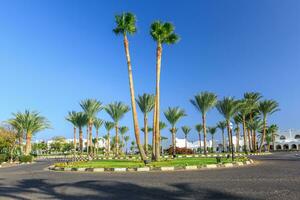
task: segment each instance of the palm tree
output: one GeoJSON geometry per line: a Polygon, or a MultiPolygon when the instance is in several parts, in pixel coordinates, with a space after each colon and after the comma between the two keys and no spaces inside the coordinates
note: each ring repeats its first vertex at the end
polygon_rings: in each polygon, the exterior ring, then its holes
{"type": "Polygon", "coordinates": [[[76,123],[76,117],[77,113],[75,111],[71,111],[70,113],[69,111],[67,118],[66,116],[66,120],[70,122],[73,126],[73,131],[74,143],[73,141],[74,145],[74,152],[76,152],[76,142],[77,144],[76,139],[76,130],[78,126],[76,123]]]}
{"type": "Polygon", "coordinates": [[[77,112],[75,116],[75,123],[77,126],[79,130],[79,147],[81,154],[83,151],[83,132],[82,128],[88,124],[88,120],[87,115],[83,112],[77,112]]]}
{"type": "MultiPolygon", "coordinates": [[[[254,120],[255,114],[256,113],[258,112],[258,107],[259,101],[262,97],[262,95],[260,93],[256,92],[248,92],[244,93],[244,99],[246,100],[248,108],[250,109],[248,115],[249,113],[249,120],[252,121],[254,120]]],[[[252,151],[256,152],[256,136],[254,133],[254,131],[250,130],[252,141],[252,146],[251,144],[250,139],[250,135],[248,134],[249,149],[251,150],[251,146],[252,147],[252,151]]]]}
{"type": "Polygon", "coordinates": [[[230,122],[231,118],[236,114],[237,110],[239,107],[239,101],[237,101],[232,97],[224,97],[223,100],[219,101],[218,102],[216,106],[217,109],[221,115],[225,118],[226,122],[227,129],[229,141],[229,148],[231,149],[232,155],[232,159],[234,159],[233,150],[232,131],[231,133],[230,122]]]}
{"type": "Polygon", "coordinates": [[[267,116],[268,116],[272,114],[277,111],[279,111],[279,106],[277,102],[273,100],[264,100],[260,102],[258,108],[259,111],[262,116],[263,120],[263,133],[261,139],[260,145],[259,147],[259,151],[260,153],[265,139],[267,124],[267,116]]]}
{"type": "Polygon", "coordinates": [[[211,135],[212,141],[212,152],[214,152],[214,146],[213,148],[214,144],[214,136],[217,130],[217,127],[209,127],[208,130],[211,135]]]}
{"type": "MultiPolygon", "coordinates": [[[[102,104],[101,102],[95,99],[87,99],[82,101],[81,101],[80,105],[81,107],[84,111],[88,120],[88,140],[87,138],[88,144],[88,149],[90,144],[91,146],[92,144],[92,129],[94,122],[96,118],[96,115],[103,109],[102,104]]],[[[91,154],[91,151],[90,152],[91,154]]]]}
{"type": "Polygon", "coordinates": [[[154,99],[155,101],[154,95],[146,94],[141,95],[143,96],[138,96],[138,98],[136,100],[138,105],[144,116],[144,148],[146,155],[148,152],[148,113],[152,111],[154,107],[154,99]]]}
{"type": "Polygon", "coordinates": [[[130,129],[126,126],[122,126],[118,128],[120,129],[119,130],[121,137],[121,142],[125,147],[125,140],[124,139],[125,135],[129,130],[130,129]]]}
{"type": "Polygon", "coordinates": [[[110,152],[110,131],[114,128],[115,124],[116,123],[110,122],[106,122],[105,121],[104,126],[107,132],[107,153],[109,156],[110,152]]]}
{"type": "MultiPolygon", "coordinates": [[[[161,136],[160,140],[161,144],[162,147],[164,145],[162,145],[163,141],[169,140],[168,139],[168,138],[163,136],[161,136]]],[[[164,150],[163,147],[161,149],[161,154],[163,155],[164,150]]]]}
{"type": "Polygon", "coordinates": [[[44,117],[40,115],[41,114],[35,111],[25,110],[25,112],[23,113],[19,112],[17,113],[13,113],[14,118],[9,120],[10,121],[15,120],[23,129],[26,135],[26,138],[25,155],[29,155],[31,151],[31,143],[32,135],[43,130],[48,129],[50,128],[50,124],[48,120],[44,117]]]}
{"type": "Polygon", "coordinates": [[[183,132],[185,136],[185,147],[187,151],[187,137],[191,130],[192,129],[188,126],[183,126],[181,127],[183,132]]]}
{"type": "Polygon", "coordinates": [[[275,137],[277,134],[276,133],[279,129],[279,127],[275,124],[273,124],[268,127],[268,131],[271,135],[271,139],[273,147],[273,150],[275,150],[275,137]]]}
{"type": "MultiPolygon", "coordinates": [[[[249,104],[252,103],[248,101],[250,100],[244,99],[240,101],[239,112],[240,117],[241,115],[242,121],[243,137],[244,142],[244,146],[243,148],[245,153],[247,153],[247,149],[251,149],[249,144],[249,148],[247,148],[247,141],[246,124],[246,117],[251,113],[252,105],[249,104]]],[[[250,139],[249,134],[248,137],[250,139]]],[[[249,141],[250,144],[250,140],[249,141]]]]}
{"type": "MultiPolygon", "coordinates": [[[[159,128],[160,132],[167,127],[167,124],[165,122],[161,121],[159,123],[159,128]]],[[[161,153],[163,153],[163,149],[161,148],[163,148],[161,143],[162,139],[161,140],[162,136],[160,134],[160,145],[161,153]]]]}
{"type": "Polygon", "coordinates": [[[217,128],[219,128],[221,130],[222,134],[222,139],[223,151],[224,153],[226,148],[225,139],[225,134],[224,134],[226,127],[226,121],[220,121],[219,123],[218,121],[217,128]]]}
{"type": "Polygon", "coordinates": [[[181,118],[185,116],[186,116],[186,114],[184,110],[179,108],[180,107],[172,107],[174,108],[169,107],[164,113],[165,116],[168,121],[171,125],[171,129],[170,130],[172,134],[172,141],[173,153],[173,157],[176,157],[176,137],[175,135],[177,131],[176,125],[181,118]]]}
{"type": "Polygon", "coordinates": [[[129,106],[126,105],[121,102],[115,102],[110,104],[105,107],[106,112],[108,113],[113,120],[114,121],[116,137],[116,156],[120,155],[119,154],[119,144],[118,129],[119,121],[123,118],[126,113],[130,111],[130,110],[129,106]]]}
{"type": "Polygon", "coordinates": [[[203,129],[203,128],[202,124],[197,124],[195,127],[195,128],[198,133],[198,139],[200,151],[201,153],[201,133],[203,129]]]}
{"type": "Polygon", "coordinates": [[[160,81],[161,67],[162,49],[162,45],[165,44],[174,44],[179,41],[179,37],[178,35],[174,33],[175,28],[173,24],[166,22],[164,23],[160,21],[156,21],[151,24],[150,31],[150,33],[153,39],[156,43],[157,44],[156,53],[156,93],[155,97],[154,120],[155,118],[153,127],[155,135],[155,153],[154,158],[155,160],[159,160],[160,154],[160,133],[159,129],[160,115],[160,81]]]}
{"type": "Polygon", "coordinates": [[[247,127],[254,132],[252,133],[256,135],[257,132],[262,132],[263,128],[263,123],[260,119],[256,118],[251,121],[250,119],[247,123],[247,127]]]}
{"type": "Polygon", "coordinates": [[[121,35],[123,36],[125,52],[126,56],[128,71],[129,82],[130,94],[132,111],[134,127],[134,130],[136,141],[139,151],[141,158],[144,162],[144,163],[148,163],[146,154],[145,153],[140,142],[140,133],[136,108],[135,99],[134,87],[132,69],[130,56],[129,49],[129,43],[127,38],[127,34],[129,34],[133,35],[136,31],[137,30],[136,25],[136,17],[131,13],[123,13],[120,15],[116,15],[115,18],[116,26],[113,30],[116,35],[121,35]]]}
{"type": "Polygon", "coordinates": [[[206,116],[207,112],[215,106],[217,102],[217,97],[214,93],[208,92],[202,92],[193,97],[195,98],[190,100],[190,101],[194,106],[202,115],[203,134],[204,136],[204,152],[205,156],[207,154],[206,139],[206,116]]]}
{"type": "Polygon", "coordinates": [[[95,145],[96,155],[98,155],[98,151],[99,145],[98,141],[99,137],[99,130],[103,124],[104,122],[104,121],[98,118],[95,118],[94,122],[94,126],[96,130],[96,137],[95,141],[96,147],[95,145]]]}

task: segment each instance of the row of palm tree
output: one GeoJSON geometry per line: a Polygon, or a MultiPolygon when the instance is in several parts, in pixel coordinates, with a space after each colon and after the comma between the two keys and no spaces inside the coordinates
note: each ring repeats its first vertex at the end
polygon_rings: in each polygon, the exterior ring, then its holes
{"type": "Polygon", "coordinates": [[[121,102],[114,102],[104,107],[101,102],[95,99],[87,99],[80,102],[80,105],[83,111],[81,112],[71,111],[65,119],[72,123],[74,131],[74,148],[76,151],[76,143],[77,145],[76,136],[77,132],[76,131],[78,127],[79,131],[79,148],[82,153],[83,149],[83,127],[87,127],[87,152],[89,155],[93,155],[92,149],[93,143],[93,133],[92,135],[93,126],[96,130],[95,145],[95,152],[97,156],[99,146],[98,143],[99,134],[99,130],[103,124],[107,132],[108,138],[108,142],[107,140],[108,146],[108,155],[110,152],[110,131],[115,127],[115,143],[116,145],[115,150],[115,154],[119,156],[119,131],[124,138],[124,134],[128,131],[128,127],[123,126],[119,128],[119,122],[130,109],[128,106],[121,102]],[[107,113],[112,118],[113,122],[108,122],[110,121],[105,122],[101,119],[97,117],[98,113],[104,109],[107,113]]]}

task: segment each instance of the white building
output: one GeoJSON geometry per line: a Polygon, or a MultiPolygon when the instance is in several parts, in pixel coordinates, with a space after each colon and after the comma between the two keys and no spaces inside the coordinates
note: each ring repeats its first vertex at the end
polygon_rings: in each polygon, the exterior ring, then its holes
{"type": "MultiPolygon", "coordinates": [[[[285,131],[279,131],[277,134],[276,132],[275,143],[275,150],[300,150],[300,131],[289,129],[291,130],[285,131]]],[[[273,143],[270,148],[273,150],[273,143]]]]}

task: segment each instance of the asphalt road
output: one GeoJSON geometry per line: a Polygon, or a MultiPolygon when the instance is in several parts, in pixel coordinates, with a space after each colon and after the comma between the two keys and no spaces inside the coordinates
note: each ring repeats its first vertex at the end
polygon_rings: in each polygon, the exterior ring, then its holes
{"type": "Polygon", "coordinates": [[[139,172],[123,173],[55,172],[43,170],[52,163],[47,160],[30,165],[25,165],[8,168],[0,168],[0,199],[69,199],[73,200],[80,199],[128,199],[132,200],[139,199],[145,200],[150,199],[171,199],[175,200],[196,199],[280,199],[286,200],[300,199],[300,157],[295,155],[297,153],[277,153],[272,155],[257,157],[253,157],[257,164],[244,167],[225,169],[217,169],[193,171],[167,172],[149,172],[143,173],[139,172]]]}

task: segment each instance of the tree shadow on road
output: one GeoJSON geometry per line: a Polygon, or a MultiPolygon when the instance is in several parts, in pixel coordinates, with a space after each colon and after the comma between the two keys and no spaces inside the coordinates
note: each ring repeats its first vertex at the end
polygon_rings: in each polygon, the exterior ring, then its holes
{"type": "Polygon", "coordinates": [[[13,199],[21,199],[25,200],[38,199],[64,199],[68,200],[85,199],[83,200],[92,199],[133,199],[131,200],[140,199],[144,200],[153,199],[175,200],[190,199],[240,199],[238,200],[249,199],[220,191],[199,187],[194,188],[187,184],[182,183],[169,185],[165,189],[157,187],[145,187],[140,185],[118,181],[81,181],[70,183],[49,183],[43,179],[26,179],[18,182],[15,186],[7,187],[0,186],[0,199],[4,199],[8,198],[13,199]]]}

